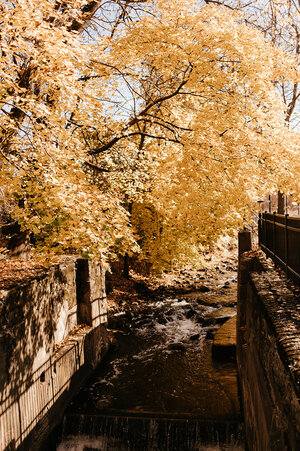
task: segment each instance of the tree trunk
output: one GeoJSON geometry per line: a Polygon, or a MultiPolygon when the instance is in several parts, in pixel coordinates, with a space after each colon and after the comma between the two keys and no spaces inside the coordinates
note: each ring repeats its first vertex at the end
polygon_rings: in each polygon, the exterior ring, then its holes
{"type": "MultiPolygon", "coordinates": [[[[129,263],[129,256],[127,252],[124,256],[124,261],[123,270],[124,276],[127,280],[128,279],[130,278],[129,273],[130,266],[129,263]]],[[[132,210],[133,202],[128,202],[127,209],[127,210],[131,216],[132,210]]]]}

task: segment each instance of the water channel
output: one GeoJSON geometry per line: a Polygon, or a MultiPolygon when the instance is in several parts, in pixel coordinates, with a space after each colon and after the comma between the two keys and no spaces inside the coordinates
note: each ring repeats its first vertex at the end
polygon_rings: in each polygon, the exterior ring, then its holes
{"type": "Polygon", "coordinates": [[[244,440],[238,393],[236,365],[234,359],[227,361],[215,361],[212,357],[213,336],[220,324],[235,313],[235,287],[230,274],[227,280],[210,281],[210,291],[206,293],[194,292],[150,302],[137,312],[124,314],[117,313],[111,318],[110,327],[114,327],[118,348],[105,361],[72,402],[66,411],[57,450],[62,451],[155,451],[244,450],[244,440]]]}

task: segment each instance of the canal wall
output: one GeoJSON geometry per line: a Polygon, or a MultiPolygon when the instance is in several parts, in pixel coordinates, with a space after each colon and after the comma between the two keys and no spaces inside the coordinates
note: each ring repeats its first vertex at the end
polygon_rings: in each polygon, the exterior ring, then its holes
{"type": "Polygon", "coordinates": [[[237,332],[237,361],[247,440],[249,450],[262,451],[270,450],[274,451],[295,450],[300,449],[300,336],[300,305],[299,300],[286,281],[264,257],[258,252],[242,252],[239,257],[238,293],[237,332]]]}
{"type": "Polygon", "coordinates": [[[107,322],[107,310],[105,290],[105,271],[100,263],[71,257],[33,277],[14,286],[4,287],[0,291],[0,449],[6,451],[20,449],[33,451],[43,449],[43,444],[51,431],[61,420],[65,407],[85,380],[89,377],[101,360],[108,349],[108,340],[104,324],[107,322]]]}

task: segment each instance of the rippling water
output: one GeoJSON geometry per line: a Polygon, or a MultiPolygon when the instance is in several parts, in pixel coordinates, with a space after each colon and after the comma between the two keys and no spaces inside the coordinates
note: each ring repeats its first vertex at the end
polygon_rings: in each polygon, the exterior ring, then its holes
{"type": "Polygon", "coordinates": [[[68,450],[76,451],[101,450],[134,450],[138,451],[149,450],[170,451],[243,449],[237,383],[236,362],[214,362],[211,356],[212,340],[207,338],[207,334],[217,327],[213,321],[208,325],[200,319],[219,312],[217,307],[197,303],[191,295],[185,299],[167,299],[162,302],[153,303],[141,314],[129,318],[116,317],[118,349],[111,359],[105,362],[71,404],[65,418],[63,442],[58,447],[59,451],[68,450]]]}

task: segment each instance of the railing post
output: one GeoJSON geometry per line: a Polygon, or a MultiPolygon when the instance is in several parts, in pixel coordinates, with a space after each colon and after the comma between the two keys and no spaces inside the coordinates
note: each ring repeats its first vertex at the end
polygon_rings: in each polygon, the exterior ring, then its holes
{"type": "Polygon", "coordinates": [[[290,277],[294,279],[299,283],[300,281],[300,263],[299,259],[300,245],[300,240],[297,239],[300,234],[300,224],[299,217],[293,217],[289,221],[289,214],[280,215],[280,221],[277,223],[277,216],[275,212],[273,214],[273,221],[272,216],[266,212],[260,214],[258,223],[259,241],[260,246],[267,256],[271,256],[274,262],[275,266],[279,266],[286,272],[286,277],[290,277]],[[280,241],[279,246],[276,240],[277,236],[280,241]],[[291,239],[291,249],[289,249],[289,242],[291,239]],[[291,232],[292,236],[289,236],[289,232],[291,232]],[[276,254],[280,250],[280,255],[276,254]],[[279,234],[276,232],[279,228],[279,234]]]}
{"type": "Polygon", "coordinates": [[[266,222],[266,216],[267,212],[266,210],[263,216],[263,222],[264,238],[264,245],[266,246],[267,241],[267,237],[266,222]]]}
{"type": "Polygon", "coordinates": [[[288,268],[289,264],[288,259],[289,259],[288,248],[288,214],[285,214],[285,266],[286,278],[288,275],[288,268]]]}
{"type": "Polygon", "coordinates": [[[272,250],[274,257],[275,265],[275,267],[277,263],[276,260],[276,212],[273,212],[273,235],[272,250]]]}
{"type": "Polygon", "coordinates": [[[261,243],[261,241],[262,229],[261,231],[262,227],[262,214],[260,213],[259,212],[258,228],[258,243],[260,247],[261,243]]]}

